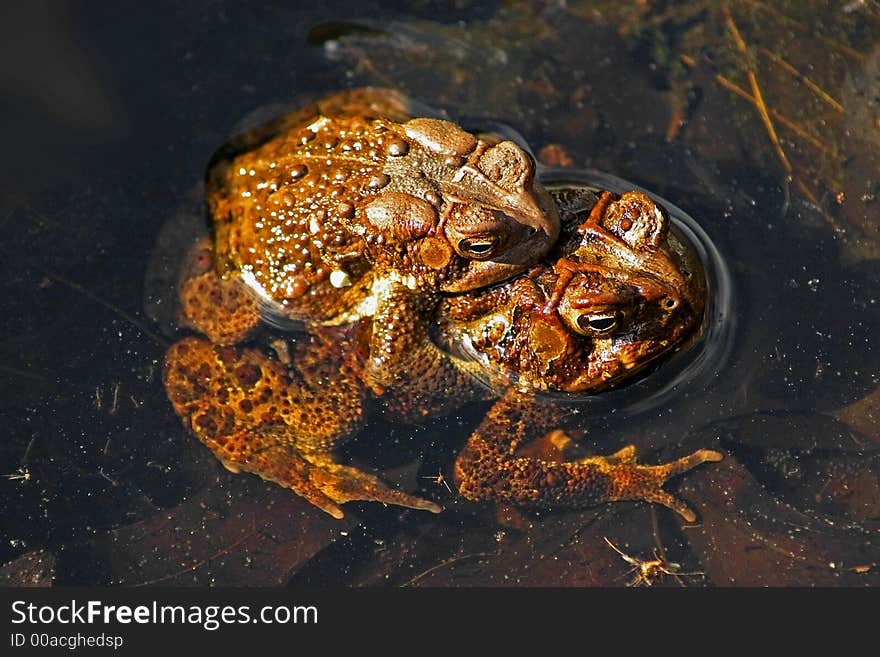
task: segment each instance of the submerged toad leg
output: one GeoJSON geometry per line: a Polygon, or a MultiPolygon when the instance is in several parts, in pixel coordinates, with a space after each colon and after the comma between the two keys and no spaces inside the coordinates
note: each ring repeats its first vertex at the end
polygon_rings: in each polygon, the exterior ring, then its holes
{"type": "Polygon", "coordinates": [[[304,345],[297,345],[293,366],[288,369],[255,349],[217,346],[199,338],[187,338],[173,345],[166,355],[164,379],[168,396],[178,414],[195,435],[232,471],[247,471],[291,489],[334,517],[344,517],[339,504],[353,500],[368,500],[437,512],[441,509],[435,504],[390,488],[376,477],[337,463],[332,454],[333,448],[359,428],[363,419],[364,388],[355,371],[340,354],[347,353],[345,349],[312,336],[304,345]]]}
{"type": "Polygon", "coordinates": [[[720,461],[723,455],[713,450],[700,450],[670,463],[653,466],[635,463],[635,447],[630,445],[609,456],[594,456],[575,461],[562,462],[515,456],[516,449],[522,443],[550,429],[558,420],[558,414],[552,404],[536,402],[533,396],[511,391],[497,402],[471,436],[467,445],[456,461],[455,476],[462,494],[469,499],[503,501],[526,506],[551,508],[555,506],[578,507],[623,500],[642,500],[661,504],[675,511],[690,523],[696,519],[696,514],[681,501],[661,489],[664,483],[671,477],[687,471],[702,463],[720,461]]]}

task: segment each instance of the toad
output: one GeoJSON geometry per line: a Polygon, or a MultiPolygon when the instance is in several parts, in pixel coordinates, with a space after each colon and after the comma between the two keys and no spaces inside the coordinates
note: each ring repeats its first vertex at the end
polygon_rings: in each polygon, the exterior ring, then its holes
{"type": "Polygon", "coordinates": [[[242,135],[216,155],[207,174],[206,196],[213,240],[203,259],[212,258],[215,267],[190,278],[182,292],[184,309],[191,324],[218,344],[237,344],[246,338],[262,321],[284,328],[292,322],[342,324],[368,316],[374,325],[365,374],[376,391],[391,385],[421,359],[434,357],[433,350],[419,342],[414,324],[427,321],[440,293],[459,293],[506,280],[542,258],[554,244],[559,232],[559,218],[553,201],[534,177],[534,160],[516,143],[475,136],[448,120],[428,117],[411,118],[407,101],[394,90],[365,88],[335,94],[242,135]],[[231,322],[227,312],[214,316],[220,298],[237,308],[231,322]]]}
{"type": "MultiPolygon", "coordinates": [[[[630,378],[660,357],[680,348],[698,335],[706,303],[706,282],[701,263],[683,236],[673,229],[664,211],[642,192],[629,192],[619,197],[605,191],[596,198],[587,218],[575,231],[579,238],[573,251],[551,265],[542,265],[504,285],[488,290],[445,300],[439,312],[442,339],[449,347],[470,352],[504,392],[471,436],[455,465],[455,478],[464,497],[481,500],[489,499],[536,507],[576,507],[614,500],[644,500],[664,504],[691,522],[697,517],[691,509],[661,488],[665,481],[702,463],[723,458],[717,451],[701,450],[672,462],[653,466],[638,464],[632,444],[609,456],[590,456],[569,462],[518,455],[518,449],[536,437],[557,427],[566,413],[566,404],[557,398],[535,399],[541,390],[572,394],[594,394],[630,378]]],[[[571,441],[563,432],[555,431],[554,442],[563,446],[571,441]]]]}
{"type": "MultiPolygon", "coordinates": [[[[558,405],[535,399],[536,392],[547,389],[586,395],[619,383],[662,355],[681,346],[700,327],[706,290],[700,264],[669,225],[665,214],[646,196],[636,192],[617,198],[607,193],[592,201],[588,219],[559,243],[562,254],[493,289],[448,297],[432,317],[437,345],[429,338],[427,322],[408,323],[413,339],[441,356],[419,360],[395,386],[377,391],[366,376],[376,323],[366,316],[347,326],[312,325],[306,338],[296,342],[289,362],[269,357],[256,347],[231,347],[193,336],[173,345],[166,358],[165,385],[175,409],[192,431],[231,469],[249,471],[288,487],[335,517],[343,517],[339,505],[350,500],[370,500],[438,512],[439,506],[387,486],[379,478],[335,461],[333,449],[357,432],[374,402],[406,419],[445,412],[470,398],[488,394],[478,379],[492,379],[501,395],[469,440],[456,465],[456,477],[466,498],[503,500],[530,506],[577,506],[624,499],[658,501],[693,521],[693,512],[660,488],[668,478],[721,455],[705,449],[670,463],[650,467],[636,463],[634,449],[568,462],[518,455],[518,446],[557,425],[564,413],[558,405]],[[440,350],[437,344],[457,353],[468,351],[476,358],[460,358],[440,350]]],[[[236,310],[229,297],[215,308],[236,310]]]]}

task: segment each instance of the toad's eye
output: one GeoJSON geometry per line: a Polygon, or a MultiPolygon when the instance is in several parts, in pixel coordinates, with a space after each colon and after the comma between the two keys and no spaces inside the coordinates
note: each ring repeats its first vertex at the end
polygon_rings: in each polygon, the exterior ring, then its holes
{"type": "Polygon", "coordinates": [[[491,257],[495,254],[500,243],[499,237],[469,237],[457,241],[456,250],[461,256],[471,259],[478,260],[483,260],[491,257]]]}
{"type": "Polygon", "coordinates": [[[572,328],[582,335],[589,336],[601,336],[610,334],[620,325],[620,312],[585,312],[573,317],[572,328]]]}

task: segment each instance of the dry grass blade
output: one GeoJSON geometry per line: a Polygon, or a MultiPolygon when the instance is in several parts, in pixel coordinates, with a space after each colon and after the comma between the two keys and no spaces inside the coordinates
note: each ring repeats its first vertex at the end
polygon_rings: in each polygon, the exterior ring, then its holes
{"type": "Polygon", "coordinates": [[[827,92],[805,75],[796,69],[781,57],[764,47],[760,47],[759,52],[771,60],[800,81],[818,97],[836,111],[840,113],[844,112],[844,106],[832,97],[827,92]]]}
{"type": "Polygon", "coordinates": [[[845,45],[821,35],[815,34],[805,25],[774,8],[756,0],[738,0],[739,2],[747,4],[755,8],[770,14],[778,20],[792,28],[804,33],[832,48],[847,57],[858,63],[863,63],[865,59],[865,55],[845,45]]]}
{"type": "Polygon", "coordinates": [[[788,175],[793,175],[793,168],[782,147],[766,105],[751,62],[748,49],[731,14],[726,6],[721,6],[725,22],[733,40],[745,61],[749,83],[756,106],[781,164],[788,175]]]}
{"type": "MultiPolygon", "coordinates": [[[[767,108],[771,116],[781,125],[827,156],[839,161],[843,160],[842,156],[829,147],[817,137],[809,133],[792,119],[772,108],[767,108]]],[[[714,74],[714,79],[719,85],[743,99],[757,108],[757,103],[754,97],[730,79],[720,74],[714,74]]],[[[697,64],[694,58],[683,54],[679,59],[689,68],[695,68],[697,64]]]]}

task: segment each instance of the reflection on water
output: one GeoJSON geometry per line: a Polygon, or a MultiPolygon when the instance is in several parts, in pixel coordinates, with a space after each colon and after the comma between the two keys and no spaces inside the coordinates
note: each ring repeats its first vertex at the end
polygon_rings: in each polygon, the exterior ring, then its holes
{"type": "MultiPolygon", "coordinates": [[[[118,98],[131,98],[123,124],[139,125],[124,152],[93,148],[75,182],[63,178],[49,191],[3,190],[11,329],[3,351],[4,399],[11,411],[1,484],[6,581],[71,583],[223,583],[419,585],[627,585],[634,559],[681,566],[651,572],[654,585],[876,585],[880,576],[880,484],[876,328],[880,325],[877,179],[878,13],[871,3],[742,2],[716,2],[588,3],[479,10],[465,24],[374,12],[369,31],[324,31],[319,47],[306,45],[310,29],[328,17],[273,8],[259,16],[227,7],[224,22],[199,12],[163,23],[159,60],[140,58],[138,48],[124,44],[130,58],[100,57],[118,98]],[[390,85],[471,125],[510,124],[547,165],[605,170],[661,195],[698,221],[697,242],[716,245],[704,258],[716,273],[712,330],[695,357],[656,371],[638,386],[599,398],[568,418],[588,451],[605,454],[634,441],[643,457],[657,463],[700,448],[721,449],[728,457],[684,476],[669,488],[699,511],[700,524],[686,527],[670,512],[640,503],[621,503],[582,510],[533,513],[464,502],[447,487],[455,454],[487,409],[482,403],[412,428],[376,416],[343,456],[445,506],[439,516],[357,504],[340,525],[286,491],[250,477],[228,475],[179,424],[160,389],[159,364],[166,345],[143,331],[138,286],[160,229],[200,178],[209,154],[228,137],[228,128],[255,107],[285,106],[302,90],[326,92],[345,84],[390,85]],[[229,49],[233,33],[250,38],[250,49],[229,49]],[[182,26],[205,26],[197,48],[182,26]],[[180,548],[179,535],[200,537],[180,548]]],[[[82,15],[76,37],[110,53],[123,47],[82,15]]],[[[175,258],[168,255],[157,278],[173,289],[175,258]]],[[[158,324],[165,335],[176,319],[172,308],[158,324]]],[[[198,196],[188,217],[200,216],[198,196]]],[[[173,232],[172,245],[189,241],[173,232]]]]}

